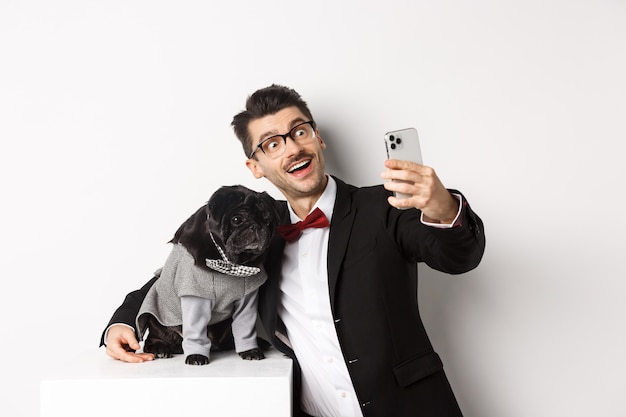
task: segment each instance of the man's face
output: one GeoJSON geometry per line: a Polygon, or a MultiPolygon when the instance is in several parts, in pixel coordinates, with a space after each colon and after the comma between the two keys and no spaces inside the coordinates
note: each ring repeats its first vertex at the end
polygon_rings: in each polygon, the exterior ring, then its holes
{"type": "MultiPolygon", "coordinates": [[[[285,152],[273,160],[259,149],[255,153],[255,158],[247,159],[246,164],[256,178],[265,177],[279,189],[288,201],[294,201],[300,198],[316,198],[321,195],[326,185],[325,164],[323,153],[326,145],[316,129],[316,138],[306,143],[299,143],[291,138],[287,138],[285,152]]],[[[274,114],[250,121],[248,128],[253,149],[263,140],[278,134],[285,134],[298,124],[309,121],[296,107],[288,107],[274,114]]]]}

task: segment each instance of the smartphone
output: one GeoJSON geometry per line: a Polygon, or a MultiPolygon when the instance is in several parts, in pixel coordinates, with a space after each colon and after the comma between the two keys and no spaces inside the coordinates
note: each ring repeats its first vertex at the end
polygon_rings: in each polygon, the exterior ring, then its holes
{"type": "MultiPolygon", "coordinates": [[[[419,164],[423,164],[418,134],[416,128],[405,128],[407,129],[395,130],[387,132],[384,137],[387,153],[387,158],[389,159],[408,160],[419,164]]],[[[407,198],[409,195],[401,193],[393,193],[398,198],[407,198]]]]}

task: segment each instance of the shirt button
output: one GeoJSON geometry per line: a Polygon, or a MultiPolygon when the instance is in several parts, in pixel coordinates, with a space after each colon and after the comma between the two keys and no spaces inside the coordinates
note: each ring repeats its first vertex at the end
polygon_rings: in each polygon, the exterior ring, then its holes
{"type": "Polygon", "coordinates": [[[347,398],[348,394],[344,391],[343,390],[340,394],[341,397],[343,398],[347,398]]]}
{"type": "Polygon", "coordinates": [[[327,362],[330,364],[334,363],[334,358],[330,357],[328,359],[327,357],[327,362]]]}

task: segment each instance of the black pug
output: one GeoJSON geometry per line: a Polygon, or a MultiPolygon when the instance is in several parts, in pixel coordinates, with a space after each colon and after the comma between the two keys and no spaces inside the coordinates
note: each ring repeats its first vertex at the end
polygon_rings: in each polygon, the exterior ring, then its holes
{"type": "Polygon", "coordinates": [[[171,241],[173,248],[163,268],[156,273],[160,275],[147,294],[137,317],[137,327],[140,337],[149,331],[144,344],[144,352],[154,353],[156,358],[168,358],[175,354],[186,354],[186,363],[194,365],[209,364],[209,351],[235,349],[244,360],[259,360],[265,358],[256,337],[257,299],[258,288],[268,279],[262,263],[279,220],[275,202],[266,192],[259,193],[239,185],[221,187],[212,195],[208,202],[180,226],[171,241]]]}

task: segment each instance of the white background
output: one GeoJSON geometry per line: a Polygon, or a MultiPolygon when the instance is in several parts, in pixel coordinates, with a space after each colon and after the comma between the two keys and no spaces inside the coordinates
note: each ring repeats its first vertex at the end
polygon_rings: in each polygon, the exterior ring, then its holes
{"type": "Polygon", "coordinates": [[[297,2],[293,1],[22,1],[0,0],[0,156],[2,300],[0,304],[2,381],[0,416],[37,415],[39,379],[47,364],[97,346],[102,329],[125,294],[146,282],[170,252],[167,243],[178,226],[221,185],[241,184],[279,196],[266,180],[255,180],[245,167],[243,153],[229,126],[232,116],[242,110],[248,93],[275,82],[296,88],[308,102],[327,144],[328,171],[355,185],[378,184],[385,152],[382,137],[386,130],[415,126],[420,132],[425,163],[435,168],[446,186],[461,189],[486,223],[487,251],[479,269],[455,278],[421,267],[420,297],[423,316],[466,417],[625,416],[624,391],[625,362],[624,183],[623,143],[626,139],[626,3],[622,0],[431,1],[419,0],[297,2]]]}

